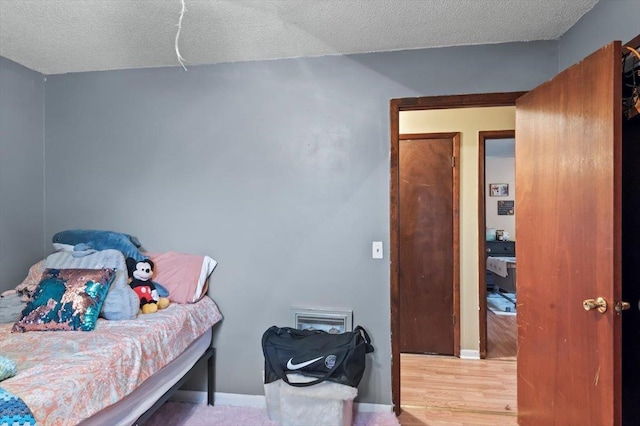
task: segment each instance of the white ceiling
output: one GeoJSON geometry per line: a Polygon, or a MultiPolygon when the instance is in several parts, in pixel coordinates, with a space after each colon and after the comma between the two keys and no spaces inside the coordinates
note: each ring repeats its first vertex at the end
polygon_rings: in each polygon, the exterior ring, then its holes
{"type": "MultiPolygon", "coordinates": [[[[187,66],[200,64],[385,51],[463,45],[558,39],[599,1],[597,0],[185,0],[186,8],[179,40],[179,50],[187,66]]],[[[0,55],[45,74],[148,67],[179,66],[174,45],[182,0],[0,0],[0,55]]]]}

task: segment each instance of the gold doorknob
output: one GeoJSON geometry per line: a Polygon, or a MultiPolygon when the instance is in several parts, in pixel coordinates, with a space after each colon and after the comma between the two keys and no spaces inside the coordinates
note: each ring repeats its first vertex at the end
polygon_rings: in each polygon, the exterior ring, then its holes
{"type": "Polygon", "coordinates": [[[630,303],[628,302],[620,301],[615,304],[614,309],[618,314],[625,310],[631,309],[630,308],[630,303]]]}
{"type": "Polygon", "coordinates": [[[608,306],[607,302],[604,298],[600,297],[596,298],[598,299],[587,299],[583,301],[583,308],[588,311],[590,310],[597,309],[599,312],[604,314],[607,310],[608,306]]]}

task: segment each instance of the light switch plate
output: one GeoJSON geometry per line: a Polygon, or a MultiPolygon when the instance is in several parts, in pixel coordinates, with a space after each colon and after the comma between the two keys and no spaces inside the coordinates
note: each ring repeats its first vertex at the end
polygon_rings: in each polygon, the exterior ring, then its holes
{"type": "Polygon", "coordinates": [[[383,243],[379,241],[374,241],[372,244],[372,258],[377,259],[383,259],[383,243]]]}

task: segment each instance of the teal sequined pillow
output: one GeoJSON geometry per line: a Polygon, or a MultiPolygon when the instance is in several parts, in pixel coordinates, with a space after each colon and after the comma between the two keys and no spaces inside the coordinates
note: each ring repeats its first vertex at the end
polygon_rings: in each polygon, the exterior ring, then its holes
{"type": "Polygon", "coordinates": [[[103,303],[109,288],[115,276],[115,269],[46,269],[32,299],[23,311],[21,319],[15,323],[12,329],[13,332],[70,330],[90,331],[94,329],[103,303]]]}

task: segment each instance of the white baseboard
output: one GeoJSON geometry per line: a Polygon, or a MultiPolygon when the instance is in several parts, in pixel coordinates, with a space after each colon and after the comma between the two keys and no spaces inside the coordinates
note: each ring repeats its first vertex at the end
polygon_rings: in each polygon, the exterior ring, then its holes
{"type": "Polygon", "coordinates": [[[463,349],[460,353],[460,358],[463,359],[480,359],[480,352],[477,350],[467,350],[463,349]]]}
{"type": "MultiPolygon", "coordinates": [[[[266,408],[266,400],[264,395],[251,395],[214,392],[214,401],[216,405],[235,406],[245,406],[261,408],[266,408]]],[[[198,391],[178,390],[171,398],[172,401],[199,404],[203,404],[207,402],[207,393],[203,391],[198,391]]],[[[357,412],[392,412],[392,405],[365,403],[354,403],[357,412]]]]}
{"type": "MultiPolygon", "coordinates": [[[[197,404],[207,403],[207,393],[202,391],[177,390],[169,399],[174,402],[179,402],[197,404]]],[[[214,398],[218,396],[218,394],[214,392],[214,398]]]]}
{"type": "Polygon", "coordinates": [[[369,413],[373,412],[378,413],[392,413],[393,409],[392,405],[378,404],[366,403],[362,403],[354,402],[354,406],[357,412],[365,412],[369,413]]]}
{"type": "MultiPolygon", "coordinates": [[[[266,398],[262,395],[250,395],[226,393],[214,392],[214,401],[215,405],[235,406],[245,406],[262,408],[266,407],[266,398]]],[[[178,390],[170,399],[176,402],[183,402],[197,404],[203,404],[207,403],[207,392],[203,391],[178,390]]]]}

